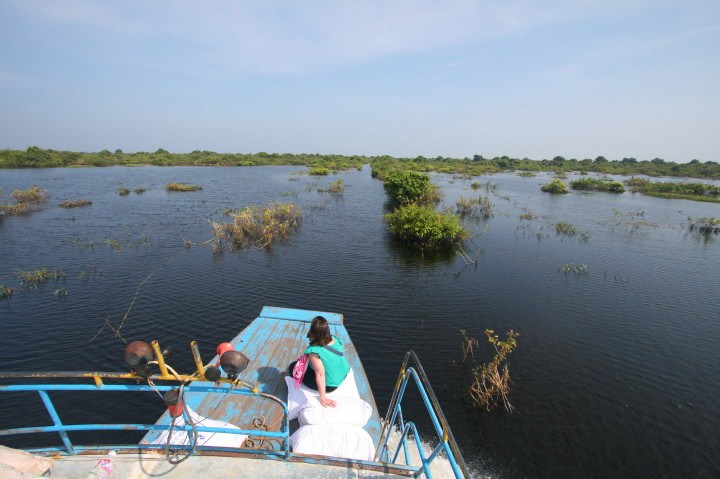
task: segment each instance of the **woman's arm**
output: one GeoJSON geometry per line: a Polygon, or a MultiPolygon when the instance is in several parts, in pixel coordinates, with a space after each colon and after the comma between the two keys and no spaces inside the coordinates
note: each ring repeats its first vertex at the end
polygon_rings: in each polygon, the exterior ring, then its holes
{"type": "Polygon", "coordinates": [[[309,360],[315,372],[315,376],[319,394],[320,396],[320,402],[325,408],[326,406],[335,407],[337,403],[332,399],[326,397],[325,369],[319,356],[315,353],[311,353],[309,356],[309,360]]]}

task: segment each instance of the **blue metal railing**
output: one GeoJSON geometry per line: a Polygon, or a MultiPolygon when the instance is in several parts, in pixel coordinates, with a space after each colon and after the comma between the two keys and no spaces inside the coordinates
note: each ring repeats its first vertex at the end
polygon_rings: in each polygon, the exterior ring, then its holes
{"type": "Polygon", "coordinates": [[[396,384],[384,422],[375,456],[375,460],[385,459],[392,463],[396,462],[401,451],[403,452],[405,463],[410,466],[410,452],[408,442],[409,433],[412,433],[421,463],[416,472],[416,477],[422,474],[429,479],[433,478],[429,467],[440,453],[444,452],[456,478],[467,478],[471,477],[463,460],[456,442],[435,395],[419,360],[414,351],[407,351],[396,384]],[[402,402],[405,396],[407,386],[411,378],[414,380],[437,435],[439,443],[430,454],[426,455],[417,429],[414,423],[410,421],[406,422],[402,412],[402,402]],[[389,444],[390,434],[395,426],[400,432],[400,438],[394,452],[389,444]],[[414,363],[414,367],[407,367],[411,359],[414,363]]]}
{"type": "MultiPolygon", "coordinates": [[[[101,386],[77,384],[15,384],[13,385],[0,385],[0,392],[10,393],[32,391],[38,392],[53,422],[53,426],[37,426],[0,430],[0,436],[18,435],[19,434],[58,433],[64,446],[64,452],[72,455],[82,451],[103,449],[107,447],[73,445],[67,432],[86,431],[110,431],[114,430],[133,431],[161,431],[170,429],[170,425],[154,424],[64,424],[61,419],[48,393],[52,391],[139,392],[151,392],[166,391],[176,388],[176,386],[148,385],[116,385],[102,384],[101,386]]],[[[262,397],[278,403],[282,408],[284,416],[283,427],[277,432],[216,427],[194,426],[196,431],[203,432],[236,434],[282,440],[282,451],[262,450],[266,454],[289,459],[289,425],[287,404],[279,398],[266,393],[254,392],[249,390],[208,386],[185,385],[184,392],[215,393],[262,397]]],[[[166,444],[138,444],[136,445],[112,445],[112,449],[164,449],[166,444]]],[[[174,430],[189,432],[194,427],[188,424],[188,419],[183,411],[185,425],[175,425],[174,430]]],[[[63,452],[63,447],[48,447],[35,450],[39,452],[63,452]]],[[[191,446],[171,444],[173,450],[190,450],[191,446]]],[[[198,450],[222,450],[226,448],[196,446],[198,450]]],[[[258,452],[249,448],[248,452],[258,452]]]]}

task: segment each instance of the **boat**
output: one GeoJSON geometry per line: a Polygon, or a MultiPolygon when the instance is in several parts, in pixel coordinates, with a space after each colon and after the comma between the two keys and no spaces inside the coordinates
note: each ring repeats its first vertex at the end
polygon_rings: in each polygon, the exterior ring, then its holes
{"type": "Polygon", "coordinates": [[[113,452],[113,478],[268,477],[430,477],[470,477],[452,432],[417,356],[411,351],[406,352],[386,414],[381,418],[363,365],[339,313],[264,306],[258,317],[234,338],[220,345],[211,360],[204,362],[196,341],[189,342],[195,370],[188,374],[179,373],[170,364],[159,342],[132,341],[124,352],[129,371],[113,372],[72,371],[36,372],[0,372],[0,400],[36,391],[45,406],[52,424],[17,427],[0,430],[0,443],[12,445],[11,438],[53,434],[54,443],[22,448],[35,457],[52,457],[52,476],[82,477],[97,463],[113,452]],[[340,339],[352,371],[337,390],[327,395],[337,399],[338,408],[319,408],[307,392],[305,404],[295,397],[300,391],[288,377],[288,365],[305,351],[310,323],[315,316],[326,317],[332,334],[340,339]],[[65,423],[51,396],[76,394],[81,402],[89,394],[107,394],[111,402],[129,394],[153,404],[152,411],[163,411],[154,423],[109,423],[103,414],[107,408],[93,407],[81,423],[65,423]],[[402,407],[410,389],[420,398],[437,438],[421,438],[417,425],[402,407]],[[130,433],[143,436],[137,442],[114,440],[79,445],[74,438],[83,434],[125,437],[130,433]],[[345,411],[350,419],[337,419],[345,411]],[[357,448],[348,452],[339,451],[344,447],[357,448]]]}

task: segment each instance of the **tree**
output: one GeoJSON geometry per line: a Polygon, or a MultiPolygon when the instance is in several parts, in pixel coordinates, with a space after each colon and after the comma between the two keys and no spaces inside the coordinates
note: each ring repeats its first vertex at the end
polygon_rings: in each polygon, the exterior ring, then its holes
{"type": "Polygon", "coordinates": [[[594,161],[596,163],[607,163],[608,161],[605,157],[601,155],[602,156],[598,156],[594,161]]]}
{"type": "Polygon", "coordinates": [[[635,164],[639,161],[636,158],[632,157],[626,157],[621,160],[622,163],[627,164],[635,164]]]}
{"type": "Polygon", "coordinates": [[[657,158],[652,159],[651,162],[651,163],[656,164],[665,164],[665,160],[655,157],[657,158]]]}

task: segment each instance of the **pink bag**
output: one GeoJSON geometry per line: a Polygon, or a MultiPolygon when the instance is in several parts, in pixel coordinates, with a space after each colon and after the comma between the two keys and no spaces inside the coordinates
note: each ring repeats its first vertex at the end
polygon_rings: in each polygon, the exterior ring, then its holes
{"type": "Polygon", "coordinates": [[[293,369],[292,375],[296,386],[296,388],[300,388],[300,384],[301,385],[308,366],[308,359],[309,359],[307,354],[303,354],[303,355],[299,357],[293,369]]]}

